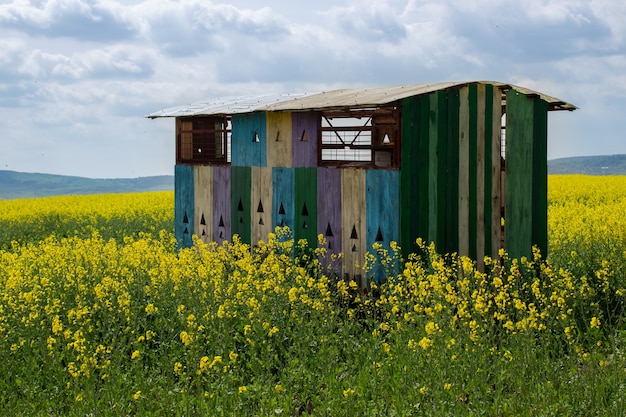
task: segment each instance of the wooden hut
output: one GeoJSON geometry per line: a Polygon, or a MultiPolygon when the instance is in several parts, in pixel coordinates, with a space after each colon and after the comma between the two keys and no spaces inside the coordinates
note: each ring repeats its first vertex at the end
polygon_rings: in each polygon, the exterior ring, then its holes
{"type": "Polygon", "coordinates": [[[355,265],[374,242],[398,242],[406,253],[415,249],[416,237],[435,242],[439,252],[456,252],[480,261],[487,255],[495,257],[502,246],[514,257],[530,255],[533,244],[547,251],[547,113],[554,110],[575,110],[574,105],[526,88],[500,82],[470,81],[339,90],[313,94],[288,94],[227,98],[162,110],[145,117],[175,117],[176,158],[175,175],[175,234],[182,246],[190,246],[192,233],[205,240],[221,242],[237,233],[244,242],[255,244],[280,224],[291,228],[296,239],[307,239],[310,245],[317,245],[317,234],[324,234],[330,251],[344,253],[344,274],[358,275],[355,265]]]}

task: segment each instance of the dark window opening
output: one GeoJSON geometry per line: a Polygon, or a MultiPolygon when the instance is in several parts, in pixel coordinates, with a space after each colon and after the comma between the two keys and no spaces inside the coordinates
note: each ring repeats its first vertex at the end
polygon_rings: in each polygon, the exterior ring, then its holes
{"type": "Polygon", "coordinates": [[[204,117],[189,117],[177,119],[177,163],[216,164],[225,164],[230,163],[231,159],[230,149],[231,139],[231,124],[230,117],[224,116],[216,116],[204,117]]]}
{"type": "Polygon", "coordinates": [[[319,141],[319,165],[335,165],[368,166],[391,168],[398,168],[400,164],[400,107],[384,107],[384,108],[350,110],[336,110],[322,112],[319,141]]]}

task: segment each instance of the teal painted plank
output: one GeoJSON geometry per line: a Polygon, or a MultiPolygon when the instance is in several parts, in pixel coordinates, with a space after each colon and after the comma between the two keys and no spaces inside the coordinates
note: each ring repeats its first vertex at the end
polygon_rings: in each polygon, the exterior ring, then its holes
{"type": "Polygon", "coordinates": [[[251,215],[252,211],[251,202],[251,167],[237,167],[233,166],[231,169],[231,223],[232,235],[238,235],[243,243],[251,244],[251,215]]]}
{"type": "Polygon", "coordinates": [[[258,166],[265,167],[267,163],[266,117],[264,112],[255,112],[257,113],[241,114],[232,116],[232,125],[231,146],[232,154],[231,156],[232,166],[258,166]]]}
{"type": "Polygon", "coordinates": [[[194,215],[194,173],[193,166],[185,165],[175,165],[175,236],[179,247],[190,247],[192,244],[192,236],[194,232],[193,223],[194,215]]]}
{"type": "Polygon", "coordinates": [[[273,226],[287,226],[293,233],[295,224],[294,195],[294,172],[293,168],[274,167],[272,170],[272,183],[273,193],[272,197],[273,221],[273,226]]]}
{"type": "Polygon", "coordinates": [[[447,91],[447,146],[446,153],[447,151],[446,200],[446,213],[445,220],[446,224],[444,253],[451,253],[459,251],[459,147],[459,121],[460,99],[459,89],[452,89],[447,91]]]}
{"type": "Polygon", "coordinates": [[[410,253],[415,252],[417,248],[415,241],[419,234],[419,202],[420,198],[419,187],[419,175],[420,167],[418,162],[419,152],[419,97],[411,97],[403,100],[402,105],[402,115],[401,120],[402,126],[401,141],[400,202],[400,242],[405,258],[410,253]]]}
{"type": "Polygon", "coordinates": [[[295,187],[294,191],[295,197],[295,223],[294,236],[297,241],[301,239],[306,239],[310,248],[317,248],[317,168],[309,168],[303,167],[301,168],[294,168],[295,182],[295,187]]]}

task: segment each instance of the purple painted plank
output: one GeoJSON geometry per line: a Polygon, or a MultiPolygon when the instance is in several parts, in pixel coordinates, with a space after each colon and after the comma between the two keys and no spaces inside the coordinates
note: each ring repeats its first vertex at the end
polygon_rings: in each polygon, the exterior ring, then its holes
{"type": "Polygon", "coordinates": [[[342,233],[341,179],[341,169],[333,167],[325,168],[321,167],[317,169],[317,182],[318,188],[317,192],[318,234],[322,234],[325,238],[329,249],[327,259],[330,259],[330,253],[340,254],[342,250],[342,233]]]}
{"type": "Polygon", "coordinates": [[[319,118],[320,116],[318,112],[294,112],[292,115],[292,126],[293,144],[292,148],[293,156],[292,161],[293,167],[317,167],[317,152],[318,132],[320,123],[319,118]]]}
{"type": "Polygon", "coordinates": [[[231,169],[227,166],[215,166],[213,173],[213,227],[213,240],[219,244],[226,240],[231,240],[231,169]]]}

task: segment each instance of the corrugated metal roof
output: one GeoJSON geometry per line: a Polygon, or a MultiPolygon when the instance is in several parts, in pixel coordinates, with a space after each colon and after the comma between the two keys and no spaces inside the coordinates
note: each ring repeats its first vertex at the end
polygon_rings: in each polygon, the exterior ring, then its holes
{"type": "Polygon", "coordinates": [[[148,118],[247,113],[257,111],[291,111],[324,110],[347,108],[361,108],[374,107],[390,104],[408,97],[426,94],[436,91],[454,87],[458,88],[470,84],[491,84],[497,87],[505,88],[512,88],[525,94],[537,95],[548,103],[549,110],[576,110],[575,106],[558,99],[536,91],[515,85],[492,81],[466,81],[464,82],[445,82],[426,84],[417,84],[368,88],[344,89],[312,94],[276,94],[260,96],[229,97],[217,99],[206,102],[175,107],[146,115],[148,118]]]}

